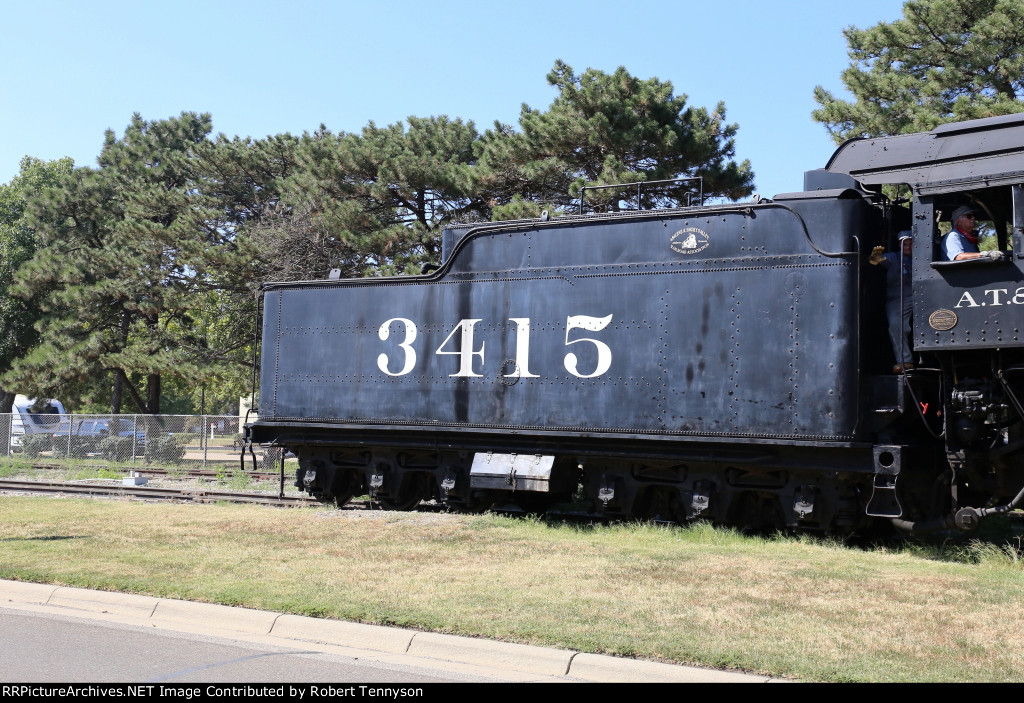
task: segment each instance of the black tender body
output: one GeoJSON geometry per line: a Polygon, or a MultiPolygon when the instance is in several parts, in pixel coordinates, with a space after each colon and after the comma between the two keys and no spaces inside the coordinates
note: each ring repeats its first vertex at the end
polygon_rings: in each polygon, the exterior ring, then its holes
{"type": "MultiPolygon", "coordinates": [[[[455,226],[444,233],[444,260],[437,271],[423,276],[267,284],[264,295],[259,418],[249,429],[252,441],[286,446],[300,457],[296,484],[325,501],[343,502],[364,491],[385,507],[407,508],[429,498],[466,510],[513,502],[530,511],[571,500],[598,514],[686,519],[702,516],[729,523],[851,530],[878,516],[912,528],[973,527],[985,503],[1007,503],[1019,489],[1019,376],[1023,299],[1019,186],[1024,180],[1024,121],[986,120],[944,138],[987,133],[1015,143],[1014,175],[995,186],[981,178],[942,190],[926,178],[914,183],[904,169],[894,181],[879,179],[899,161],[880,140],[843,146],[825,171],[808,172],[804,191],[756,203],[455,226]],[[866,259],[875,244],[895,249],[897,233],[914,225],[914,342],[920,362],[915,370],[894,375],[884,319],[884,277],[866,259]],[[987,203],[1009,261],[965,265],[935,261],[940,213],[980,197],[987,203]],[[885,182],[914,186],[911,207],[893,204],[873,185],[885,182]]],[[[922,172],[921,140],[943,138],[938,130],[912,142],[922,172]]]]}

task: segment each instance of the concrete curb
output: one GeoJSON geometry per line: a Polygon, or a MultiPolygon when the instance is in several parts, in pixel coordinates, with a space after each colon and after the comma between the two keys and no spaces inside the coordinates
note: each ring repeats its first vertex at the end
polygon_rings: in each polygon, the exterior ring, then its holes
{"type": "Polygon", "coordinates": [[[52,585],[0,580],[0,599],[20,603],[27,603],[46,604],[54,592],[62,587],[52,585]]]}
{"type": "Polygon", "coordinates": [[[329,620],[284,614],[277,619],[271,632],[274,636],[297,640],[347,646],[394,654],[406,654],[417,632],[409,630],[335,620],[329,620]]]}
{"type": "Polygon", "coordinates": [[[576,676],[569,670],[575,652],[541,647],[434,633],[417,633],[413,639],[409,654],[426,658],[529,672],[549,676],[576,676]]]}
{"type": "Polygon", "coordinates": [[[473,638],[307,617],[219,605],[23,582],[0,580],[0,604],[35,606],[65,615],[84,613],[114,616],[169,630],[215,632],[227,638],[232,633],[264,636],[292,641],[311,642],[390,655],[404,655],[441,662],[490,668],[503,671],[596,682],[687,682],[758,683],[781,681],[768,677],[674,665],[473,638]]]}
{"type": "Polygon", "coordinates": [[[152,617],[159,601],[152,597],[67,587],[58,587],[44,604],[46,605],[83,610],[95,613],[104,613],[128,617],[147,618],[152,617]]]}
{"type": "Polygon", "coordinates": [[[157,601],[152,617],[153,620],[192,626],[200,622],[204,629],[212,628],[252,634],[270,634],[275,621],[281,614],[230,606],[165,599],[152,599],[157,601]]]}
{"type": "Polygon", "coordinates": [[[571,670],[572,675],[592,682],[661,683],[745,683],[778,681],[767,677],[759,677],[741,673],[682,666],[639,660],[623,659],[602,655],[580,653],[573,658],[571,670]]]}

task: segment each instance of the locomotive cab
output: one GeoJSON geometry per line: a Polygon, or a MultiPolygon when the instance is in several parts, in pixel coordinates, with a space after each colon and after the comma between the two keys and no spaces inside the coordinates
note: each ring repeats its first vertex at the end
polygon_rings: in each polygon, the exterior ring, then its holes
{"type": "MultiPolygon", "coordinates": [[[[909,397],[903,406],[920,416],[921,442],[942,449],[935,476],[935,485],[949,485],[944,497],[946,515],[922,522],[907,519],[902,510],[891,508],[891,515],[910,528],[974,527],[982,516],[1008,512],[1022,501],[1024,480],[1024,335],[1024,283],[1022,237],[1024,230],[1024,116],[1014,115],[941,126],[929,133],[847,141],[834,155],[827,170],[848,174],[869,187],[906,186],[912,191],[913,279],[912,345],[916,365],[898,378],[898,389],[909,397]],[[975,212],[978,257],[950,261],[942,242],[955,225],[951,215],[964,205],[975,212]]],[[[896,472],[887,480],[894,497],[919,493],[924,488],[919,474],[914,490],[896,490],[896,484],[911,477],[896,472]]],[[[910,437],[905,428],[898,437],[910,437]]]]}

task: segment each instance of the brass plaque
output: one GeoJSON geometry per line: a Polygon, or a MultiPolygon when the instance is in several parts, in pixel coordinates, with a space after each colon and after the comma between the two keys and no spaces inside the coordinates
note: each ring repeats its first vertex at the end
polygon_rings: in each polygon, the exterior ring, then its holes
{"type": "Polygon", "coordinates": [[[928,321],[929,325],[934,329],[938,331],[946,331],[955,327],[958,322],[958,317],[954,311],[947,309],[940,309],[935,311],[929,316],[928,321]]]}

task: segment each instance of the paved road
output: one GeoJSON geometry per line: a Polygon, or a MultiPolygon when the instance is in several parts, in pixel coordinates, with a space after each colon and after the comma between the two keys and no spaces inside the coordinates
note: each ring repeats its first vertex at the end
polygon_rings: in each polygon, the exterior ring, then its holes
{"type": "Polygon", "coordinates": [[[0,637],[3,665],[0,669],[0,682],[128,682],[165,684],[266,682],[307,684],[352,681],[371,683],[493,682],[503,680],[490,676],[479,676],[394,662],[376,661],[324,652],[314,647],[289,647],[150,628],[56,614],[21,611],[0,606],[0,637]]]}
{"type": "Polygon", "coordinates": [[[543,682],[566,681],[617,682],[770,682],[768,677],[679,666],[561,650],[207,604],[39,584],[0,580],[0,681],[27,682],[115,681],[120,682],[365,682],[543,682]]]}

